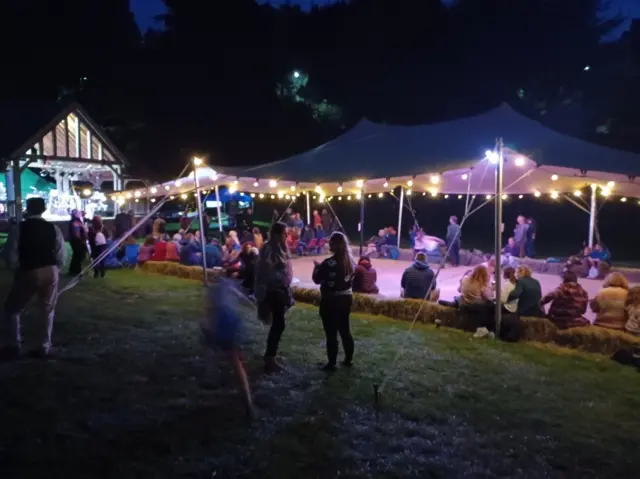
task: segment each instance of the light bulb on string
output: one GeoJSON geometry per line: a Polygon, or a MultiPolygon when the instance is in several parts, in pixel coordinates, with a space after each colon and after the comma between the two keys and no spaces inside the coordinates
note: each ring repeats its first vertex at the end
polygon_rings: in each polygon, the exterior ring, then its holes
{"type": "Polygon", "coordinates": [[[464,173],[466,174],[462,174],[461,177],[461,179],[464,181],[468,180],[468,176],[469,178],[468,174],[464,173]]]}
{"type": "Polygon", "coordinates": [[[407,183],[408,186],[411,187],[413,186],[413,180],[408,180],[407,183]]]}
{"type": "Polygon", "coordinates": [[[384,189],[385,188],[388,188],[389,186],[389,182],[387,181],[386,180],[383,184],[384,189]]]}
{"type": "Polygon", "coordinates": [[[430,180],[431,184],[438,184],[440,183],[440,179],[439,175],[431,175],[430,180]]]}
{"type": "Polygon", "coordinates": [[[627,202],[627,198],[625,197],[623,197],[619,200],[624,203],[625,202],[627,202]]]}
{"type": "Polygon", "coordinates": [[[253,198],[255,198],[256,194],[255,196],[255,193],[251,193],[250,196],[253,198]]]}
{"type": "Polygon", "coordinates": [[[153,194],[157,193],[157,189],[156,187],[152,187],[150,190],[151,193],[153,194]]]}
{"type": "Polygon", "coordinates": [[[166,185],[165,184],[164,189],[168,191],[170,190],[170,186],[169,185],[166,185]]]}
{"type": "Polygon", "coordinates": [[[265,195],[262,193],[260,193],[259,196],[260,199],[264,199],[265,195]]]}
{"type": "Polygon", "coordinates": [[[463,197],[463,195],[458,195],[458,199],[462,199],[463,197]]]}
{"type": "Polygon", "coordinates": [[[378,198],[383,198],[384,194],[383,193],[379,193],[378,196],[378,198]]]}
{"type": "Polygon", "coordinates": [[[534,194],[535,197],[537,198],[541,196],[541,193],[539,191],[535,191],[534,194]]]}
{"type": "Polygon", "coordinates": [[[256,180],[253,184],[253,186],[257,188],[259,186],[259,182],[257,181],[256,180]]]}
{"type": "Polygon", "coordinates": [[[271,188],[275,188],[277,185],[277,181],[272,179],[272,180],[269,181],[269,185],[271,188]]]}
{"type": "Polygon", "coordinates": [[[523,199],[523,195],[521,193],[518,197],[519,199],[523,199]]]}
{"type": "Polygon", "coordinates": [[[364,185],[364,180],[360,179],[356,180],[356,187],[360,189],[362,189],[364,185]]]}
{"type": "Polygon", "coordinates": [[[337,189],[338,194],[339,193],[342,193],[343,189],[342,185],[339,185],[337,189]]]}
{"type": "Polygon", "coordinates": [[[490,200],[491,199],[491,195],[488,194],[485,196],[486,200],[490,200]]]}
{"type": "Polygon", "coordinates": [[[180,180],[176,180],[175,182],[175,186],[178,187],[180,187],[182,183],[181,182],[180,180]]]}
{"type": "Polygon", "coordinates": [[[553,181],[557,181],[559,177],[557,176],[559,175],[554,174],[551,176],[551,180],[553,181]]]}
{"type": "Polygon", "coordinates": [[[559,197],[559,193],[558,192],[554,190],[553,192],[552,190],[551,197],[553,199],[557,199],[559,197]]]}
{"type": "Polygon", "coordinates": [[[449,197],[448,193],[447,195],[446,193],[444,196],[445,199],[448,199],[449,197]]]}
{"type": "Polygon", "coordinates": [[[573,194],[575,195],[573,196],[580,197],[581,195],[581,191],[579,190],[575,190],[573,194]]]}
{"type": "Polygon", "coordinates": [[[524,157],[520,156],[515,159],[515,165],[519,167],[524,166],[525,162],[525,161],[524,157]]]}

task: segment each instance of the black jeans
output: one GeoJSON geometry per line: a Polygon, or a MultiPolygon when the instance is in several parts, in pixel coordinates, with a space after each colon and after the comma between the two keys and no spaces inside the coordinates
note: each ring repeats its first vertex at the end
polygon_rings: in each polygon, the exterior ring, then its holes
{"type": "MultiPolygon", "coordinates": [[[[95,265],[93,269],[94,273],[94,277],[105,277],[105,257],[99,263],[95,265]]],[[[92,255],[92,259],[94,260],[100,256],[106,250],[107,246],[106,245],[98,245],[93,248],[92,255]]]]}
{"type": "Polygon", "coordinates": [[[450,245],[449,256],[450,261],[453,267],[454,266],[458,266],[460,263],[460,243],[457,243],[457,242],[450,245]]]}
{"type": "Polygon", "coordinates": [[[72,256],[71,261],[69,267],[69,274],[73,276],[79,275],[82,271],[82,262],[84,261],[85,255],[87,251],[86,245],[83,241],[72,240],[70,244],[72,251],[72,256]]]}
{"type": "Polygon", "coordinates": [[[354,341],[350,331],[350,312],[353,299],[351,294],[347,295],[340,295],[326,296],[321,299],[319,311],[325,333],[327,354],[329,364],[335,365],[337,361],[338,349],[338,341],[337,337],[339,333],[341,339],[346,361],[351,363],[354,353],[354,341]]]}
{"type": "Polygon", "coordinates": [[[272,358],[276,356],[280,340],[285,327],[285,313],[290,304],[290,297],[287,291],[274,291],[267,293],[266,297],[261,304],[260,307],[263,311],[267,310],[271,317],[271,325],[267,339],[267,344],[265,353],[265,357],[272,358]]]}

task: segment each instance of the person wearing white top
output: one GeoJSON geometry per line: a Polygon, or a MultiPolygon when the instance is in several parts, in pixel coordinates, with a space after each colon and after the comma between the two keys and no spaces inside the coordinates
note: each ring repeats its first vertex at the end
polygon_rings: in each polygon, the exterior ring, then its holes
{"type": "MultiPolygon", "coordinates": [[[[106,235],[104,233],[104,228],[102,220],[99,216],[94,216],[92,219],[90,229],[88,236],[92,260],[94,261],[103,254],[107,247],[106,235]]],[[[94,265],[94,277],[97,278],[99,277],[104,278],[105,274],[105,258],[103,258],[99,263],[94,265]]]]}

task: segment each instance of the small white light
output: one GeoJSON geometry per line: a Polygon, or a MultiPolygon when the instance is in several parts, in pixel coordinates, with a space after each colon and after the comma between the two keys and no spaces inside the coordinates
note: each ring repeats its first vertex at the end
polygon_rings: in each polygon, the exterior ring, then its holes
{"type": "Polygon", "coordinates": [[[136,204],[137,203],[140,201],[137,197],[135,200],[136,204]]]}
{"type": "Polygon", "coordinates": [[[507,194],[503,194],[502,197],[503,200],[507,200],[508,199],[508,195],[507,194]]]}
{"type": "Polygon", "coordinates": [[[410,190],[409,188],[406,193],[408,195],[406,196],[411,196],[412,192],[411,188],[410,190]]]}
{"type": "Polygon", "coordinates": [[[138,198],[142,195],[141,194],[140,191],[136,191],[134,194],[135,197],[138,198]]]}
{"type": "Polygon", "coordinates": [[[295,191],[296,190],[296,186],[295,185],[291,185],[290,188],[291,191],[295,191]]]}
{"type": "Polygon", "coordinates": [[[622,202],[627,202],[627,198],[625,197],[624,197],[619,200],[622,202]]]}
{"type": "Polygon", "coordinates": [[[150,201],[152,202],[150,203],[155,203],[156,201],[155,197],[154,199],[153,197],[150,201]]]}
{"type": "Polygon", "coordinates": [[[271,195],[271,198],[272,200],[276,198],[275,197],[274,195],[271,195]]]}
{"type": "Polygon", "coordinates": [[[608,197],[611,193],[610,189],[607,188],[603,188],[601,193],[603,196],[608,197]]]}
{"type": "Polygon", "coordinates": [[[259,182],[257,181],[256,180],[253,184],[254,187],[258,187],[259,186],[259,182]]]}
{"type": "Polygon", "coordinates": [[[181,182],[182,181],[179,180],[175,181],[175,185],[176,187],[180,187],[181,186],[181,182]]]}
{"type": "Polygon", "coordinates": [[[116,195],[112,195],[111,198],[112,201],[116,201],[117,200],[117,196],[116,195]]]}
{"type": "Polygon", "coordinates": [[[443,198],[448,199],[449,195],[447,194],[443,196],[445,197],[443,198]]]}
{"type": "Polygon", "coordinates": [[[298,71],[294,71],[293,74],[294,78],[296,78],[296,79],[300,77],[300,73],[298,71]]]}
{"type": "Polygon", "coordinates": [[[499,159],[499,156],[497,152],[491,150],[487,150],[485,153],[486,159],[487,159],[492,163],[497,163],[499,159]]]}
{"type": "Polygon", "coordinates": [[[311,198],[314,200],[316,200],[316,196],[315,195],[311,198]]]}
{"type": "Polygon", "coordinates": [[[84,189],[82,193],[83,193],[84,196],[90,196],[91,194],[91,190],[89,189],[84,189]]]}
{"type": "Polygon", "coordinates": [[[535,197],[540,197],[541,195],[542,194],[538,191],[535,191],[534,194],[535,197]]]}
{"type": "Polygon", "coordinates": [[[125,196],[127,199],[131,199],[132,198],[132,194],[129,192],[128,191],[125,195],[125,196]]]}
{"type": "Polygon", "coordinates": [[[408,186],[411,187],[413,186],[413,180],[408,180],[407,183],[408,186]]]}
{"type": "Polygon", "coordinates": [[[389,186],[389,185],[388,181],[385,181],[383,185],[384,188],[388,188],[389,186]]]}
{"type": "Polygon", "coordinates": [[[193,159],[193,164],[197,167],[201,166],[203,162],[201,158],[195,157],[193,159]]]}
{"type": "Polygon", "coordinates": [[[360,200],[362,197],[361,193],[359,192],[357,192],[356,195],[355,194],[356,199],[360,200]]]}
{"type": "Polygon", "coordinates": [[[290,195],[286,195],[285,198],[287,199],[291,199],[291,196],[290,195]]]}
{"type": "Polygon", "coordinates": [[[557,199],[559,195],[557,191],[552,191],[551,196],[552,199],[557,199]]]}
{"type": "Polygon", "coordinates": [[[165,190],[168,190],[166,191],[170,190],[170,186],[169,185],[166,185],[164,186],[165,190]]]}
{"type": "Polygon", "coordinates": [[[423,192],[422,195],[425,196],[426,196],[426,192],[423,192]]]}
{"type": "Polygon", "coordinates": [[[181,197],[181,199],[185,200],[188,197],[187,194],[182,194],[181,197]]]}
{"type": "Polygon", "coordinates": [[[519,167],[524,166],[525,162],[525,158],[520,156],[515,159],[515,165],[519,167]]]}
{"type": "Polygon", "coordinates": [[[579,190],[575,190],[573,194],[575,195],[573,196],[580,197],[581,195],[581,191],[579,190]]]}
{"type": "Polygon", "coordinates": [[[339,195],[338,200],[341,201],[342,199],[341,195],[340,197],[339,195]]]}
{"type": "Polygon", "coordinates": [[[259,193],[259,198],[262,199],[266,196],[262,193],[260,195],[259,193]]]}
{"type": "Polygon", "coordinates": [[[351,200],[353,198],[350,196],[351,195],[347,196],[347,200],[351,200]]]}
{"type": "Polygon", "coordinates": [[[318,193],[322,193],[322,189],[321,189],[320,185],[316,185],[315,187],[315,191],[318,193]]]}
{"type": "Polygon", "coordinates": [[[521,193],[518,197],[519,199],[523,199],[523,195],[521,193]]]}
{"type": "Polygon", "coordinates": [[[269,181],[269,185],[271,188],[275,188],[277,185],[277,181],[275,180],[271,180],[269,181]]]}
{"type": "Polygon", "coordinates": [[[458,195],[458,199],[462,199],[463,197],[463,195],[458,195]]]}
{"type": "Polygon", "coordinates": [[[371,198],[373,196],[370,194],[369,193],[368,198],[371,198]]]}
{"type": "Polygon", "coordinates": [[[325,199],[324,196],[320,196],[319,200],[317,200],[321,203],[323,203],[325,199]]]}
{"type": "Polygon", "coordinates": [[[551,176],[551,180],[553,181],[557,181],[558,179],[558,175],[554,174],[551,176]]]}
{"type": "Polygon", "coordinates": [[[612,189],[615,187],[615,182],[613,181],[609,181],[607,184],[607,188],[612,189]]]}
{"type": "Polygon", "coordinates": [[[342,193],[343,189],[343,187],[342,186],[338,186],[337,191],[338,193],[342,193]]]}
{"type": "Polygon", "coordinates": [[[156,187],[152,187],[150,190],[151,193],[153,194],[157,193],[157,189],[156,187]]]}
{"type": "Polygon", "coordinates": [[[378,198],[383,198],[384,194],[383,193],[379,193],[378,196],[378,198]]]}
{"type": "Polygon", "coordinates": [[[431,197],[437,197],[438,193],[438,190],[436,188],[432,188],[430,191],[431,197]]]}
{"type": "Polygon", "coordinates": [[[462,180],[466,181],[468,178],[468,174],[464,173],[466,174],[461,175],[462,180]]]}
{"type": "Polygon", "coordinates": [[[364,181],[360,179],[356,181],[356,187],[360,189],[362,189],[364,185],[364,181]]]}
{"type": "Polygon", "coordinates": [[[488,194],[485,196],[486,200],[490,200],[491,199],[491,195],[488,194]]]}
{"type": "Polygon", "coordinates": [[[284,197],[284,193],[282,192],[278,192],[278,198],[281,199],[284,197]]]}
{"type": "Polygon", "coordinates": [[[237,192],[237,187],[233,185],[228,188],[228,192],[231,194],[235,194],[233,193],[237,192]]]}
{"type": "Polygon", "coordinates": [[[430,180],[431,183],[434,184],[439,184],[440,180],[440,177],[437,175],[431,175],[430,180]]]}
{"type": "Polygon", "coordinates": [[[586,71],[590,71],[591,69],[590,65],[586,65],[583,70],[586,71]]]}

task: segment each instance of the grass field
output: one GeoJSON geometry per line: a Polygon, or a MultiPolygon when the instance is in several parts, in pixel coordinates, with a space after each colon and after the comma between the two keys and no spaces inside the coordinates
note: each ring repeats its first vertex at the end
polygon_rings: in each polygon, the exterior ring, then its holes
{"type": "MultiPolygon", "coordinates": [[[[473,339],[462,332],[419,326],[407,337],[408,324],[355,315],[353,322],[357,351],[356,368],[327,377],[316,368],[324,359],[321,327],[314,308],[299,305],[292,311],[281,349],[289,371],[273,377],[261,376],[261,356],[266,330],[247,315],[245,353],[260,417],[252,423],[245,421],[241,399],[225,362],[208,357],[200,346],[198,320],[202,314],[202,286],[196,282],[118,270],[102,281],[88,279],[61,298],[54,336],[58,356],[49,362],[26,359],[0,365],[0,478],[12,478],[276,478],[280,479],[347,478],[638,478],[637,438],[640,431],[640,377],[635,370],[616,365],[606,358],[526,345],[473,339]],[[378,417],[373,407],[372,387],[386,378],[378,417]],[[405,343],[406,348],[397,364],[393,364],[397,350],[405,343]]],[[[32,317],[25,315],[28,337],[35,340],[32,317]]],[[[8,273],[0,271],[0,291],[7,291],[8,273]]]]}

